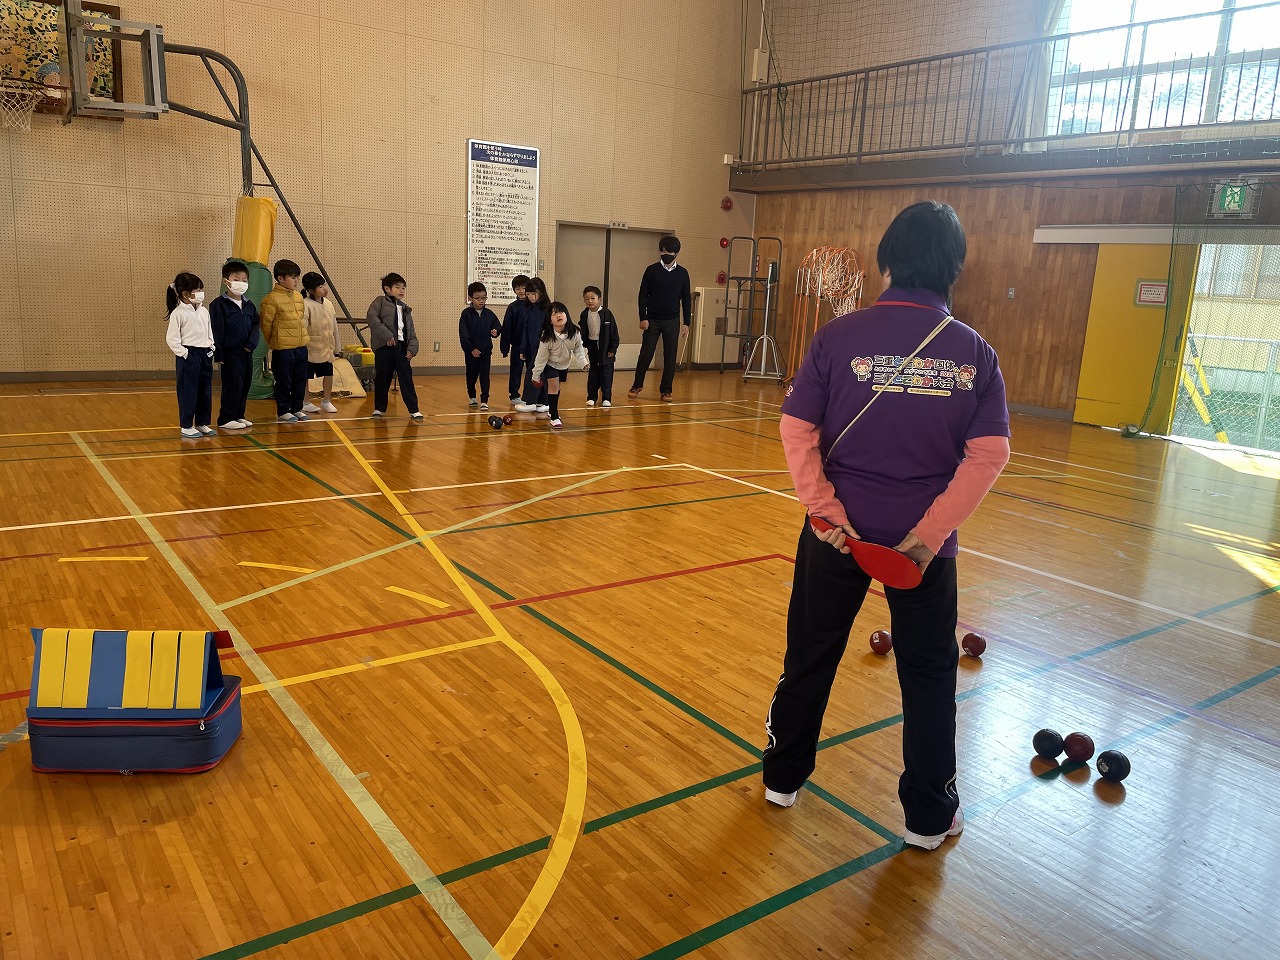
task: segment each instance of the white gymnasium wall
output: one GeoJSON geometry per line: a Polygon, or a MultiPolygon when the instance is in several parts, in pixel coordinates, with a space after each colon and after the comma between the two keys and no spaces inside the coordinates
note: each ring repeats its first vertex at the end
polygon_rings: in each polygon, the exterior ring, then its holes
{"type": "MultiPolygon", "coordinates": [[[[674,227],[684,242],[683,260],[697,283],[711,282],[723,263],[720,236],[750,233],[755,203],[739,195],[730,214],[719,209],[727,178],[722,155],[737,152],[740,4],[734,0],[689,0],[657,7],[608,0],[384,0],[362,5],[323,0],[122,0],[123,17],[164,24],[167,40],[219,49],[241,65],[249,82],[254,136],[352,311],[362,314],[389,269],[406,275],[423,341],[442,340],[443,351],[421,355],[424,365],[461,366],[455,320],[465,301],[465,140],[471,137],[535,146],[541,149],[540,251],[543,277],[553,278],[556,220],[674,227]]],[[[171,113],[157,121],[78,120],[64,127],[53,117],[36,116],[31,133],[0,133],[0,375],[172,370],[162,320],[164,287],[180,269],[198,272],[211,296],[230,245],[239,178],[238,145],[231,130],[171,113]]],[[[171,99],[217,113],[222,103],[197,61],[174,56],[167,64],[171,99]]],[[[282,210],[272,259],[287,256],[310,270],[313,265],[282,210]]]]}

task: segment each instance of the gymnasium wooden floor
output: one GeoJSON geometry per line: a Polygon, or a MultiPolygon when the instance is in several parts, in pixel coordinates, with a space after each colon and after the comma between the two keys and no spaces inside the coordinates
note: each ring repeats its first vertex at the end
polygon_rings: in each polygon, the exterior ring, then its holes
{"type": "Polygon", "coordinates": [[[1280,500],[1275,459],[1216,458],[1186,447],[1049,421],[1016,417],[1013,462],[963,534],[961,621],[991,640],[984,660],[961,660],[960,791],[969,819],[964,835],[933,854],[903,849],[896,791],[901,736],[892,659],[871,655],[865,638],[888,622],[883,600],[873,595],[859,619],[828,712],[817,773],[792,810],[766,808],[759,779],[763,715],[780,668],[792,555],[801,520],[776,437],[778,387],[703,373],[679,378],[676,405],[622,399],[611,412],[568,409],[561,435],[526,421],[496,433],[462,404],[461,378],[419,377],[427,423],[363,420],[371,401],[345,401],[336,419],[277,427],[267,402],[251,403],[252,433],[182,442],[168,383],[0,387],[0,952],[6,958],[453,958],[490,956],[540,958],[1275,958],[1280,934],[1280,500]],[[32,659],[28,627],[214,628],[228,623],[238,639],[223,668],[245,678],[244,736],[218,768],[199,776],[33,774],[22,730],[32,659]],[[1040,726],[1083,731],[1131,756],[1135,770],[1123,787],[1101,781],[1091,767],[1034,763],[1029,739],[1040,726]]]}

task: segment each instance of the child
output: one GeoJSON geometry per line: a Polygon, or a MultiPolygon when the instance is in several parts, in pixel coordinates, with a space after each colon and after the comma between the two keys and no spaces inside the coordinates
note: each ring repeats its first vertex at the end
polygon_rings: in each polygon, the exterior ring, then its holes
{"type": "Polygon", "coordinates": [[[473,282],[467,287],[470,305],[462,311],[459,321],[459,331],[460,343],[465,356],[467,387],[470,406],[477,406],[476,387],[478,378],[480,385],[480,411],[489,410],[490,372],[492,349],[492,341],[499,336],[501,325],[495,313],[486,307],[487,289],[482,282],[473,282]]]}
{"type": "Polygon", "coordinates": [[[214,343],[209,311],[203,306],[204,292],[202,279],[191,273],[181,272],[167,290],[168,327],[166,341],[176,358],[176,385],[180,422],[180,432],[183,437],[192,438],[217,434],[210,424],[212,401],[212,382],[214,343]]]}
{"type": "Polygon", "coordinates": [[[520,398],[522,376],[525,364],[521,357],[520,346],[522,342],[526,291],[530,278],[522,274],[516,276],[511,283],[515,299],[507,306],[502,323],[500,345],[503,358],[510,356],[509,387],[509,398],[514,405],[520,398]]]}
{"type": "Polygon", "coordinates": [[[571,357],[576,357],[581,363],[584,370],[592,370],[591,365],[584,351],[580,332],[568,318],[568,309],[563,303],[555,302],[550,305],[550,310],[540,337],[538,351],[532,366],[533,383],[541,388],[545,376],[549,402],[550,423],[551,429],[561,429],[563,425],[558,412],[560,387],[567,374],[571,357]]]}
{"type": "Polygon", "coordinates": [[[611,311],[602,305],[602,294],[599,288],[593,285],[584,288],[583,295],[585,307],[580,316],[580,327],[591,367],[588,378],[586,406],[594,407],[598,390],[602,396],[602,407],[610,408],[615,357],[620,343],[620,337],[616,321],[611,311]]]}
{"type": "MultiPolygon", "coordinates": [[[[548,413],[547,389],[540,384],[533,384],[532,364],[539,348],[540,338],[548,321],[550,304],[544,281],[538,277],[532,277],[526,288],[525,304],[521,316],[523,326],[519,343],[519,357],[524,363],[526,371],[526,381],[523,395],[513,406],[518,412],[548,413]]],[[[513,356],[516,349],[513,343],[513,356]]]]}
{"type": "Polygon", "coordinates": [[[332,302],[328,297],[329,289],[323,276],[315,272],[308,272],[301,280],[305,291],[304,308],[304,320],[309,338],[307,349],[309,378],[322,377],[322,403],[318,406],[313,402],[309,402],[302,408],[305,413],[336,413],[337,409],[331,401],[333,382],[333,361],[340,349],[338,324],[332,302]]]}
{"type": "Polygon", "coordinates": [[[254,425],[244,417],[252,377],[253,355],[259,341],[259,315],[256,307],[246,296],[249,285],[248,269],[245,263],[231,259],[222,267],[222,277],[225,293],[215,298],[209,308],[214,346],[214,363],[221,363],[221,396],[218,423],[221,429],[246,429],[254,425]]]}
{"type": "Polygon", "coordinates": [[[408,285],[403,277],[393,271],[381,279],[383,294],[373,300],[367,312],[371,342],[375,350],[375,393],[373,418],[382,418],[387,410],[390,386],[393,375],[397,378],[401,395],[413,421],[422,422],[424,418],[420,411],[410,362],[418,351],[419,344],[414,327],[411,309],[403,300],[408,285]]]}
{"type": "Polygon", "coordinates": [[[308,370],[307,347],[309,340],[305,319],[302,296],[298,291],[301,269],[295,262],[285,259],[277,262],[274,269],[275,287],[262,300],[260,311],[261,332],[272,351],[271,366],[275,382],[274,393],[277,408],[278,422],[285,423],[308,420],[304,405],[308,370]]]}

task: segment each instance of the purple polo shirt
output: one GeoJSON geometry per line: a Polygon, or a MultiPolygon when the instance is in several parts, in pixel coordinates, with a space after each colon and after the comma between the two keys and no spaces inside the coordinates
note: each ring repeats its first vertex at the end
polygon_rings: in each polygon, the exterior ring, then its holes
{"type": "MultiPolygon", "coordinates": [[[[888,384],[897,365],[917,348],[948,312],[944,298],[931,290],[895,288],[888,289],[873,306],[832,320],[818,331],[786,395],[781,412],[820,427],[820,448],[825,460],[824,470],[856,531],[868,541],[892,547],[900,543],[949,484],[963,458],[967,439],[1010,435],[1004,383],[995,351],[973,329],[954,319],[888,384]],[[832,443],[879,390],[884,392],[832,450],[832,443]]],[[[937,555],[952,558],[959,548],[954,530],[937,555]]]]}

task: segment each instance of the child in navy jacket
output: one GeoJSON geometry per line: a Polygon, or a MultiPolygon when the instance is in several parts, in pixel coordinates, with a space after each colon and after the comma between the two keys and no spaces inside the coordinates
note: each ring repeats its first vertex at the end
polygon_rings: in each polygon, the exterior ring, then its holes
{"type": "Polygon", "coordinates": [[[615,356],[620,344],[620,336],[615,318],[610,310],[602,305],[602,293],[598,287],[591,285],[584,288],[583,297],[585,306],[580,316],[579,326],[590,364],[587,387],[587,407],[595,406],[598,392],[601,396],[601,403],[604,408],[611,408],[611,399],[615,356]]]}
{"type": "Polygon", "coordinates": [[[468,288],[470,305],[462,311],[459,321],[459,336],[466,363],[466,374],[469,405],[473,407],[477,405],[476,388],[478,379],[480,386],[479,410],[487,411],[490,391],[490,370],[493,347],[492,341],[500,336],[501,324],[494,312],[487,308],[487,289],[483,283],[473,281],[468,288]]]}
{"type": "Polygon", "coordinates": [[[214,363],[221,363],[221,396],[218,423],[222,429],[245,429],[252,426],[252,422],[245,419],[247,399],[251,384],[253,355],[259,341],[259,315],[253,302],[246,296],[249,284],[248,268],[244,262],[232,260],[223,265],[222,276],[225,293],[214,299],[209,308],[214,346],[214,363]]]}
{"type": "Polygon", "coordinates": [[[514,298],[508,305],[503,318],[500,336],[500,345],[503,358],[510,356],[509,379],[509,397],[513,404],[520,399],[522,380],[525,364],[521,356],[526,289],[530,281],[528,276],[522,274],[515,276],[511,282],[514,298]]]}

